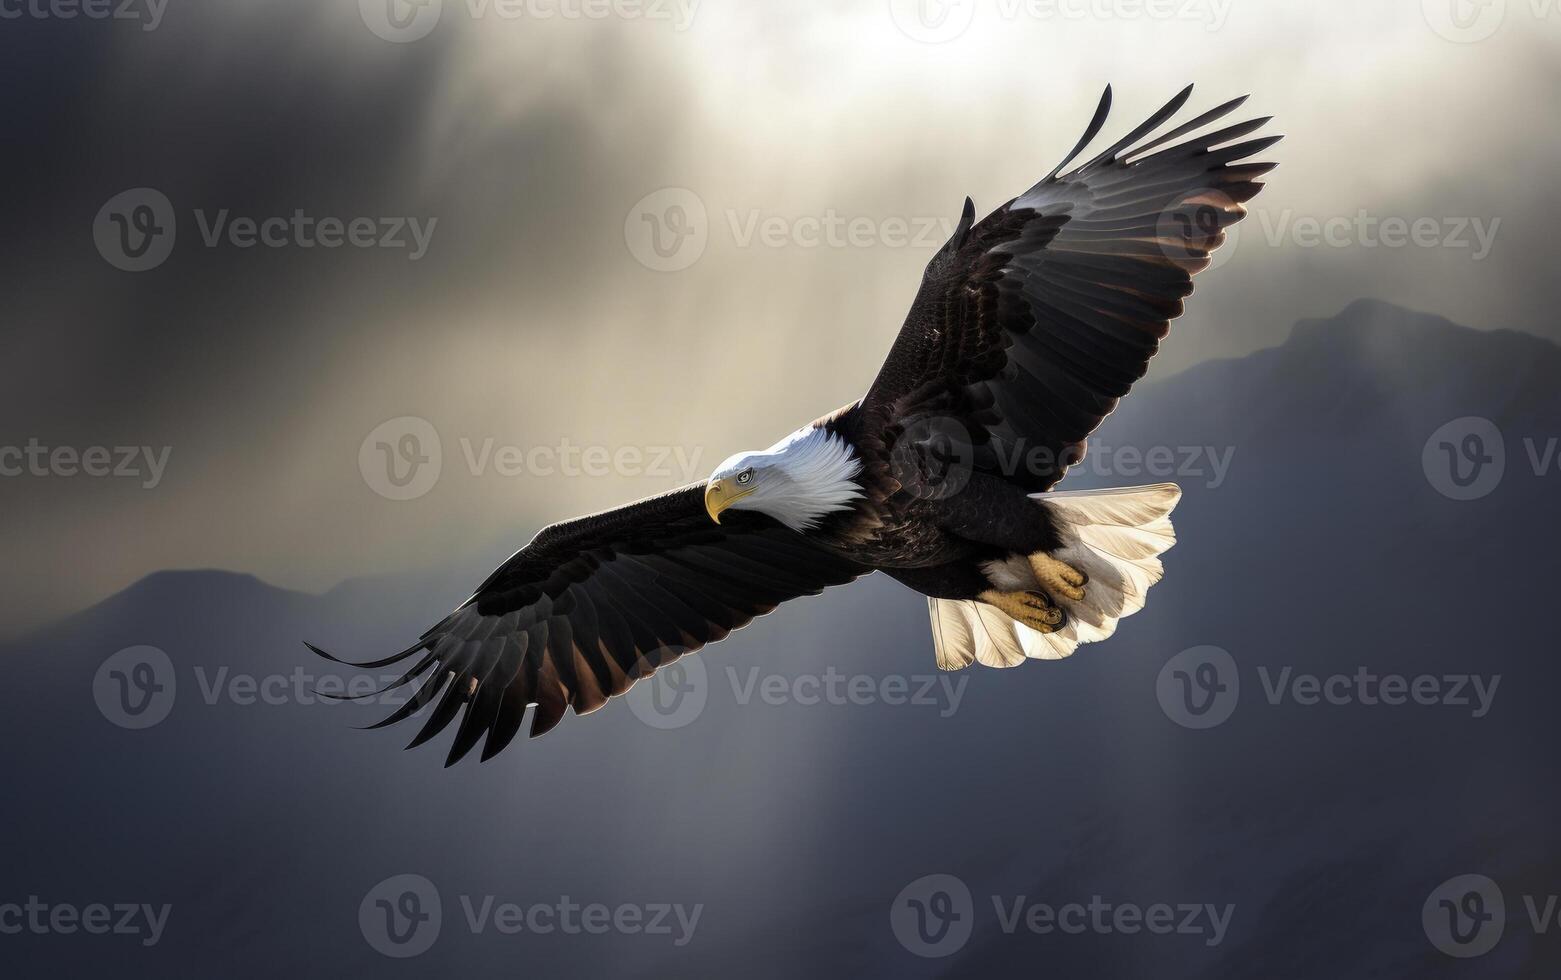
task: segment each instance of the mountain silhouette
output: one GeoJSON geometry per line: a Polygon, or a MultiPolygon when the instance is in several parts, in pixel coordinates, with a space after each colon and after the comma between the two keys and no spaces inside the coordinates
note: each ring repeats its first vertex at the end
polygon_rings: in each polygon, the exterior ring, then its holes
{"type": "Polygon", "coordinates": [[[1553,722],[1561,672],[1543,616],[1561,566],[1552,436],[1561,435],[1561,347],[1519,332],[1477,331],[1375,301],[1359,301],[1332,318],[1301,321],[1283,345],[1144,385],[1108,420],[1063,488],[1178,481],[1186,491],[1163,584],[1114,638],[1065,660],[941,675],[935,668],[923,600],[881,576],[788,605],[702,653],[642,703],[619,701],[483,764],[442,769],[443,741],[401,754],[415,726],[360,733],[399,699],[366,706],[320,701],[314,690],[379,678],[310,657],[301,639],[365,659],[398,650],[467,594],[488,568],[348,582],[321,596],[288,591],[232,571],[161,572],[0,652],[12,672],[0,704],[12,756],[11,844],[0,853],[1,901],[169,903],[161,941],[0,935],[12,963],[69,975],[593,975],[1270,977],[1551,976],[1561,964],[1561,926],[1546,934],[1528,920],[1523,898],[1561,892],[1553,722]],[[1505,893],[1506,927],[1497,946],[1473,964],[1438,951],[1421,916],[1434,889],[1461,873],[1487,874],[1505,893]],[[483,907],[553,905],[698,905],[693,935],[500,928],[483,907]],[[431,947],[412,960],[385,956],[374,947],[372,890],[397,875],[422,875],[438,891],[443,915],[431,947]],[[954,875],[971,899],[902,908],[929,875],[954,875]],[[1111,910],[1078,933],[1028,909],[1094,904],[1111,910]],[[1163,935],[1133,923],[1158,905],[1205,909],[1163,935]],[[168,658],[149,686],[121,650],[148,647],[168,658]],[[936,927],[959,921],[969,937],[940,947],[936,927]],[[133,729],[139,697],[163,720],[133,729]],[[1387,677],[1403,678],[1402,704],[1385,701],[1387,677]]]}

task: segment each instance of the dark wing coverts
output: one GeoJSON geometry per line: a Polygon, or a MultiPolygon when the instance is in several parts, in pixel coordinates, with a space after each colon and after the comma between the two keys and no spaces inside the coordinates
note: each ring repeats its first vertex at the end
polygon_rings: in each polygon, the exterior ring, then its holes
{"type": "Polygon", "coordinates": [[[482,759],[489,759],[513,740],[528,705],[535,705],[530,732],[533,738],[553,728],[571,705],[579,715],[597,709],[641,678],[770,611],[786,600],[850,581],[868,570],[821,550],[799,534],[756,512],[730,510],[718,526],[705,511],[702,483],[606,512],[550,526],[496,570],[468,601],[427,632],[415,646],[390,658],[354,666],[376,668],[419,657],[391,689],[403,686],[432,670],[415,695],[374,728],[399,722],[439,699],[409,749],[437,735],[465,708],[445,765],[458,761],[485,735],[482,759]]]}
{"type": "Polygon", "coordinates": [[[1263,187],[1255,180],[1275,165],[1243,162],[1278,141],[1279,136],[1241,141],[1269,120],[1255,119],[1175,143],[1234,110],[1246,100],[1228,102],[1156,138],[1152,135],[1187,102],[1191,85],[1145,123],[1068,174],[1058,175],[1098,135],[1111,105],[1109,86],[1083,139],[1052,174],[972,227],[975,212],[969,199],[955,233],[928,265],[917,299],[862,407],[888,444],[916,417],[943,416],[961,423],[974,442],[976,468],[998,473],[1034,492],[1051,488],[1083,453],[1084,441],[1144,373],[1192,287],[1191,276],[1209,265],[1209,254],[1224,241],[1224,230],[1246,214],[1242,205],[1263,187]]]}

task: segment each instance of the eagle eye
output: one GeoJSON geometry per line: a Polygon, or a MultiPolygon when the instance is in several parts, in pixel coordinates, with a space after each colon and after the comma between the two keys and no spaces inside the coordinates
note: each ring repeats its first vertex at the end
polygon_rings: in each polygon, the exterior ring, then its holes
{"type": "Polygon", "coordinates": [[[741,485],[749,483],[753,476],[753,471],[751,467],[738,474],[736,478],[736,482],[741,485]]]}

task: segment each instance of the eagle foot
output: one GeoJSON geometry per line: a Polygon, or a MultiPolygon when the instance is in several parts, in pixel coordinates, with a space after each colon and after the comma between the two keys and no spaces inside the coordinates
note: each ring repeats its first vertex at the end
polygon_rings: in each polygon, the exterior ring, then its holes
{"type": "Polygon", "coordinates": [[[1088,582],[1088,576],[1069,565],[1043,552],[1038,552],[1029,556],[1029,560],[1032,570],[1040,584],[1048,591],[1076,601],[1082,601],[1085,596],[1084,588],[1088,582]]]}
{"type": "Polygon", "coordinates": [[[1050,597],[1039,591],[1000,592],[995,590],[988,590],[979,597],[981,601],[993,606],[1020,623],[1044,634],[1054,632],[1066,623],[1066,613],[1054,604],[1050,597]]]}

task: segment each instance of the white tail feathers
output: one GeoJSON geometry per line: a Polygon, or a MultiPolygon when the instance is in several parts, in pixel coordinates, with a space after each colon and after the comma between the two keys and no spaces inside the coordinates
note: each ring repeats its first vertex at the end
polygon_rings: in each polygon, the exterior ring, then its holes
{"type": "MultiPolygon", "coordinates": [[[[1173,484],[1094,491],[1067,491],[1032,495],[1032,499],[1048,508],[1062,536],[1063,546],[1050,554],[1089,576],[1083,601],[1051,596],[1069,617],[1064,627],[1046,635],[1019,623],[991,605],[973,600],[928,599],[938,667],[955,671],[976,662],[995,667],[1013,667],[1028,658],[1059,659],[1071,655],[1079,644],[1100,641],[1112,635],[1119,620],[1143,609],[1149,588],[1159,581],[1164,572],[1159,556],[1176,543],[1170,515],[1181,498],[1181,489],[1173,484]]],[[[1013,590],[1039,588],[1025,556],[1015,555],[1006,561],[989,564],[986,571],[1000,589],[1013,590]]]]}
{"type": "Polygon", "coordinates": [[[1026,655],[1016,631],[1018,624],[993,606],[972,600],[950,600],[929,598],[929,609],[938,667],[943,670],[959,670],[975,662],[994,667],[1009,667],[1024,662],[1026,655]]]}

